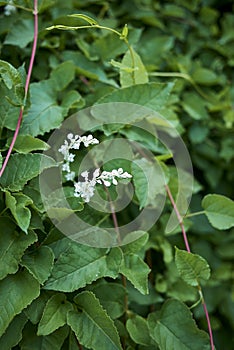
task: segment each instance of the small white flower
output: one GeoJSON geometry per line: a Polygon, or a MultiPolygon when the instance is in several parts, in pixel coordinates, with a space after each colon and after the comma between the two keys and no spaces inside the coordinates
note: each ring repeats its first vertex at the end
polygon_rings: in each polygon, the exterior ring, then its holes
{"type": "Polygon", "coordinates": [[[69,172],[65,175],[66,180],[69,181],[74,181],[75,176],[75,172],[73,171],[69,172]]]}
{"type": "Polygon", "coordinates": [[[4,9],[4,14],[5,16],[9,16],[13,14],[17,11],[16,7],[10,4],[9,4],[5,6],[4,9]]]}
{"type": "Polygon", "coordinates": [[[75,157],[75,155],[71,153],[66,157],[66,160],[69,162],[73,162],[75,157]]]}
{"type": "Polygon", "coordinates": [[[62,171],[65,171],[69,173],[70,171],[70,167],[69,163],[64,163],[62,166],[62,171]]]}

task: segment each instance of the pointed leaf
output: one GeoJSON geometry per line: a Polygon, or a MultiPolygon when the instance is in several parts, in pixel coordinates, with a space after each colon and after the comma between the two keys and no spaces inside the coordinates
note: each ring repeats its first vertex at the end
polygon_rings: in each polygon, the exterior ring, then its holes
{"type": "Polygon", "coordinates": [[[130,336],[136,344],[138,344],[146,346],[154,345],[157,350],[156,345],[149,333],[149,329],[147,323],[147,321],[142,317],[138,315],[134,315],[134,316],[128,319],[126,325],[126,327],[130,335],[130,336]]]}
{"type": "Polygon", "coordinates": [[[43,288],[67,292],[71,292],[85,286],[101,277],[108,276],[113,278],[117,277],[122,259],[121,249],[114,248],[108,254],[106,249],[98,249],[78,244],[72,243],[65,252],[61,254],[55,264],[50,277],[43,288]]]}
{"type": "Polygon", "coordinates": [[[41,246],[33,252],[31,252],[23,256],[21,263],[21,265],[26,267],[31,274],[38,280],[40,284],[43,284],[48,278],[52,270],[54,258],[54,256],[53,252],[49,247],[45,246],[41,246]]]}
{"type": "Polygon", "coordinates": [[[54,294],[48,301],[43,312],[43,314],[38,326],[38,330],[37,334],[40,336],[41,335],[47,335],[53,332],[57,329],[66,324],[67,320],[67,315],[68,311],[72,310],[73,308],[71,303],[66,300],[66,296],[63,294],[54,294]]]}
{"type": "Polygon", "coordinates": [[[60,106],[57,100],[57,88],[56,83],[52,79],[48,79],[37,83],[33,83],[30,85],[31,101],[31,106],[27,114],[23,120],[22,125],[20,130],[20,134],[27,135],[35,136],[39,135],[43,135],[53,129],[59,127],[63,120],[67,112],[64,108],[60,106]]]}
{"type": "Polygon", "coordinates": [[[0,336],[4,333],[6,329],[15,316],[18,314],[39,295],[40,291],[40,286],[38,282],[26,271],[21,271],[14,275],[10,275],[0,282],[0,298],[1,302],[0,309],[0,336]]]}
{"type": "MultiPolygon", "coordinates": [[[[138,105],[141,105],[145,107],[153,110],[157,112],[164,108],[174,84],[172,83],[165,84],[161,83],[148,83],[146,84],[141,84],[119,89],[105,96],[98,101],[98,103],[119,102],[125,102],[134,103],[138,105]]],[[[126,124],[129,122],[126,120],[126,124]]],[[[126,115],[123,116],[126,118],[126,115]]]]}
{"type": "Polygon", "coordinates": [[[82,14],[73,14],[69,16],[72,17],[73,17],[82,19],[87,22],[91,25],[97,25],[98,23],[97,21],[90,17],[86,15],[82,14]]]}
{"type": "Polygon", "coordinates": [[[200,256],[196,254],[190,253],[186,251],[176,248],[175,262],[182,279],[190,285],[193,286],[198,286],[202,280],[208,280],[210,276],[210,269],[208,264],[205,259],[200,256]]]}
{"type": "Polygon", "coordinates": [[[176,350],[210,350],[209,337],[205,332],[198,329],[192,317],[192,314],[187,306],[181,302],[177,300],[167,300],[160,311],[150,314],[148,318],[148,323],[150,334],[159,346],[160,350],[167,350],[171,349],[176,350]]]}
{"type": "Polygon", "coordinates": [[[21,193],[10,194],[10,192],[6,191],[6,207],[9,208],[17,223],[22,230],[23,230],[26,234],[30,223],[31,216],[31,212],[29,208],[27,206],[33,203],[31,199],[25,195],[21,193]]]}
{"type": "Polygon", "coordinates": [[[85,347],[97,350],[122,350],[119,337],[114,323],[100,304],[98,300],[93,293],[86,291],[77,295],[74,299],[79,308],[83,311],[80,313],[73,311],[69,312],[68,317],[68,323],[76,335],[80,343],[85,347]]]}
{"type": "Polygon", "coordinates": [[[30,231],[28,235],[16,232],[16,227],[10,219],[3,217],[0,221],[0,233],[1,231],[0,240],[0,280],[7,276],[9,274],[15,273],[18,269],[18,265],[23,254],[26,249],[33,243],[37,241],[37,237],[34,232],[30,231]]]}
{"type": "Polygon", "coordinates": [[[23,19],[25,20],[20,19],[16,22],[15,22],[10,31],[7,35],[4,44],[18,46],[21,48],[25,48],[33,39],[33,22],[30,17],[30,19],[23,19]]]}
{"type": "Polygon", "coordinates": [[[62,345],[63,345],[64,341],[68,335],[69,329],[67,326],[65,326],[46,336],[38,336],[36,333],[36,326],[32,325],[33,324],[28,323],[23,331],[23,338],[20,344],[20,349],[23,350],[57,350],[61,349],[62,345]]]}
{"type": "Polygon", "coordinates": [[[148,275],[150,271],[150,269],[146,263],[137,255],[135,254],[125,254],[124,256],[124,260],[121,266],[120,271],[142,294],[148,294],[148,275]]]}
{"type": "MultiPolygon", "coordinates": [[[[35,138],[30,135],[18,135],[18,136],[14,145],[14,150],[15,150],[20,153],[30,153],[31,151],[40,150],[44,151],[49,149],[49,145],[45,142],[37,138],[35,138]]],[[[12,140],[12,138],[11,138],[7,140],[7,146],[9,147],[12,140]]]]}
{"type": "Polygon", "coordinates": [[[117,283],[106,282],[106,283],[101,280],[101,282],[94,285],[91,285],[89,288],[96,296],[99,300],[104,309],[106,310],[109,316],[113,319],[120,318],[118,317],[122,316],[125,311],[125,305],[126,289],[121,285],[117,283]]]}
{"type": "Polygon", "coordinates": [[[31,179],[35,177],[41,173],[45,169],[52,167],[56,165],[55,161],[51,158],[42,154],[35,153],[33,154],[16,154],[12,155],[9,161],[4,173],[0,180],[2,187],[11,191],[17,191],[21,190],[26,183],[31,179]]]}
{"type": "Polygon", "coordinates": [[[126,87],[138,84],[143,84],[148,83],[148,75],[144,65],[140,57],[135,51],[132,47],[130,51],[129,49],[124,56],[122,62],[120,70],[120,77],[121,87],[126,87]]]}
{"type": "Polygon", "coordinates": [[[22,314],[16,316],[10,324],[5,332],[0,339],[0,349],[9,350],[10,350],[18,344],[22,338],[22,331],[25,325],[28,320],[24,313],[20,313],[22,314]]]}
{"type": "Polygon", "coordinates": [[[220,230],[223,230],[228,229],[234,226],[234,201],[222,195],[214,194],[210,194],[206,196],[205,196],[202,202],[202,205],[205,211],[205,213],[208,219],[212,226],[220,230]]]}

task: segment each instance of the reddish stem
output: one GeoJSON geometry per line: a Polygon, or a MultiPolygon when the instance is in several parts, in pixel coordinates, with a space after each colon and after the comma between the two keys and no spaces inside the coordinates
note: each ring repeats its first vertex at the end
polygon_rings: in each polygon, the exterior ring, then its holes
{"type": "MultiPolygon", "coordinates": [[[[165,185],[166,191],[170,200],[177,217],[179,223],[182,231],[186,249],[190,254],[191,252],[189,244],[183,222],[183,218],[181,216],[174,200],[172,194],[168,185],[165,185]]],[[[215,348],[213,338],[212,329],[209,315],[206,304],[204,298],[202,294],[201,288],[199,285],[198,288],[199,293],[202,297],[202,302],[206,318],[207,322],[210,340],[211,350],[215,350],[215,348]]]]}
{"type": "Polygon", "coordinates": [[[33,10],[34,18],[34,37],[32,50],[29,67],[26,79],[25,88],[24,103],[25,104],[21,106],[18,119],[17,124],[12,141],[8,150],[7,155],[0,171],[0,177],[2,176],[4,171],[6,167],[13,149],[16,140],[18,135],[23,117],[24,107],[26,102],[30,81],[33,67],[36,51],[38,36],[38,17],[37,0],[34,0],[34,12],[33,10]]]}
{"type": "Polygon", "coordinates": [[[191,252],[189,244],[187,237],[187,235],[184,227],[183,220],[178,210],[175,202],[172,195],[170,190],[167,184],[165,187],[169,198],[172,204],[174,210],[178,219],[179,223],[180,226],[182,231],[183,237],[185,243],[186,249],[189,253],[191,252]]]}

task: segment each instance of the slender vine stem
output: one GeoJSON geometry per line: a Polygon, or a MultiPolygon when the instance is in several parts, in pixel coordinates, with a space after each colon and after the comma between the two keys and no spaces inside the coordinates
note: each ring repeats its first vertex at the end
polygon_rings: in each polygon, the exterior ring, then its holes
{"type": "Polygon", "coordinates": [[[35,57],[37,45],[38,35],[38,1],[34,0],[34,8],[33,12],[34,16],[34,37],[32,51],[29,66],[27,75],[26,79],[24,97],[23,105],[20,108],[20,110],[16,128],[9,148],[5,159],[1,169],[0,172],[0,177],[2,176],[9,160],[11,154],[18,135],[23,117],[24,110],[26,103],[29,87],[35,57]]]}
{"type": "MultiPolygon", "coordinates": [[[[185,244],[187,252],[190,253],[192,253],[191,252],[187,236],[183,222],[183,218],[181,216],[174,200],[172,194],[168,185],[165,185],[166,191],[170,200],[177,217],[178,221],[182,231],[185,244]]],[[[207,322],[208,329],[210,340],[211,350],[215,350],[215,346],[214,345],[212,329],[210,320],[209,313],[207,309],[206,303],[203,295],[202,290],[200,285],[198,285],[198,292],[202,303],[206,318],[207,322]]]]}

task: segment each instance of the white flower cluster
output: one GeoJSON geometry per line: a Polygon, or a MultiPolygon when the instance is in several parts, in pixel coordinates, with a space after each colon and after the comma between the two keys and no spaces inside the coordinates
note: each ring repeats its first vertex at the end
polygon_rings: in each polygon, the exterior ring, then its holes
{"type": "Polygon", "coordinates": [[[63,145],[60,147],[58,151],[63,154],[64,159],[64,163],[62,167],[63,172],[64,171],[68,173],[65,176],[66,180],[74,181],[75,176],[75,172],[70,170],[70,163],[74,161],[75,155],[76,154],[70,153],[71,148],[77,150],[81,147],[80,146],[82,142],[86,148],[90,145],[99,143],[99,141],[91,135],[85,136],[74,135],[70,133],[66,136],[69,141],[65,140],[63,145]]]}
{"type": "Polygon", "coordinates": [[[62,170],[67,173],[65,176],[66,180],[73,181],[75,189],[74,192],[74,196],[83,198],[85,202],[89,202],[91,198],[94,194],[96,184],[102,184],[107,187],[111,186],[111,184],[117,185],[118,183],[117,179],[129,179],[133,176],[126,172],[124,172],[122,168],[112,170],[111,172],[106,171],[100,172],[99,168],[94,171],[91,179],[89,176],[89,172],[85,171],[81,173],[81,177],[85,179],[82,181],[74,182],[75,176],[75,172],[70,170],[70,163],[74,161],[75,155],[69,152],[72,149],[79,149],[82,142],[86,148],[90,145],[99,143],[99,141],[91,135],[85,136],[74,135],[70,133],[66,136],[69,141],[65,140],[63,145],[57,150],[64,155],[64,162],[62,166],[62,170]]]}
{"type": "Polygon", "coordinates": [[[9,4],[4,7],[4,14],[5,16],[9,16],[15,13],[16,11],[16,7],[14,6],[12,1],[9,1],[9,4]]]}

